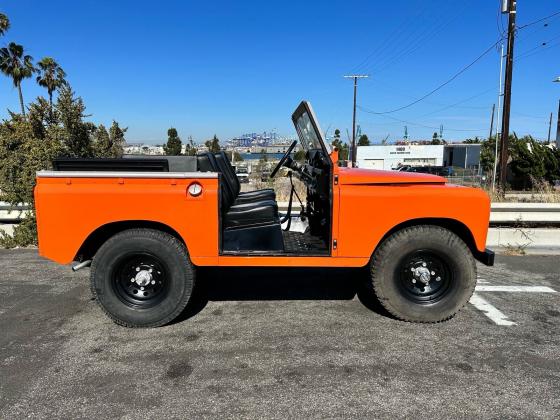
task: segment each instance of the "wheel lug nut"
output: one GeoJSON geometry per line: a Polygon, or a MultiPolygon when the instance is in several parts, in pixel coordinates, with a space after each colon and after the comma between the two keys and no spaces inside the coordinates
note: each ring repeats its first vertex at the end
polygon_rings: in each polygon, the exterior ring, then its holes
{"type": "Polygon", "coordinates": [[[431,275],[435,275],[435,272],[433,271],[431,271],[431,275]]]}
{"type": "Polygon", "coordinates": [[[412,283],[416,283],[416,279],[412,279],[412,283]]]}
{"type": "Polygon", "coordinates": [[[436,277],[436,281],[441,281],[441,277],[437,276],[439,277],[436,277]]]}
{"type": "Polygon", "coordinates": [[[136,271],[139,272],[140,271],[140,267],[136,267],[136,271]]]}
{"type": "Polygon", "coordinates": [[[154,279],[153,281],[152,279],[151,284],[154,285],[155,283],[154,279]]]}
{"type": "Polygon", "coordinates": [[[422,264],[423,267],[426,267],[427,264],[424,262],[422,264]]]}
{"type": "Polygon", "coordinates": [[[131,278],[131,282],[134,282],[135,280],[135,278],[131,278]]]}
{"type": "Polygon", "coordinates": [[[141,289],[143,292],[144,288],[145,287],[140,287],[140,291],[141,289]]]}

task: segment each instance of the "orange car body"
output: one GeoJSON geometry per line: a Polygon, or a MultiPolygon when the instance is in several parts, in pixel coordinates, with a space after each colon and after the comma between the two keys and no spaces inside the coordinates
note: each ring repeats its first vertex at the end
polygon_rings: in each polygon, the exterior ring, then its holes
{"type": "Polygon", "coordinates": [[[333,151],[332,198],[332,240],[330,255],[320,256],[268,255],[223,255],[220,249],[219,174],[206,172],[149,174],[143,173],[117,175],[109,173],[98,176],[91,173],[38,172],[35,195],[40,255],[60,263],[66,264],[76,260],[81,248],[88,239],[105,227],[121,223],[130,225],[150,223],[172,232],[184,241],[193,264],[200,266],[244,266],[355,267],[365,266],[378,245],[391,232],[401,226],[417,223],[450,223],[460,232],[475,254],[484,253],[490,212],[490,203],[487,195],[478,189],[447,185],[444,178],[425,174],[370,170],[354,168],[340,168],[336,165],[337,153],[333,151]],[[194,198],[186,191],[194,181],[202,185],[202,193],[194,198]]]}

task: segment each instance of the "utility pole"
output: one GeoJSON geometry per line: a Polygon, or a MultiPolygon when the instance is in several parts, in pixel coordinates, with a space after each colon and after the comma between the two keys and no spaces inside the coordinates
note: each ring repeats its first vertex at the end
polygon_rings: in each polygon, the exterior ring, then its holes
{"type": "Polygon", "coordinates": [[[354,79],[354,84],[353,107],[353,116],[352,129],[351,152],[351,161],[352,167],[356,167],[356,143],[355,139],[356,135],[356,111],[357,89],[357,85],[358,79],[363,78],[368,78],[368,75],[345,75],[344,78],[350,78],[354,79]]]}
{"type": "Polygon", "coordinates": [[[549,122],[548,132],[547,143],[550,144],[551,133],[551,129],[552,123],[553,114],[551,111],[550,115],[549,122]]]}
{"type": "Polygon", "coordinates": [[[516,16],[516,0],[508,0],[504,0],[504,6],[507,2],[507,7],[502,7],[502,13],[508,13],[508,32],[507,55],[506,61],[505,84],[504,99],[502,117],[501,143],[500,158],[500,186],[505,189],[506,182],[508,153],[509,133],[511,101],[511,94],[513,67],[513,62],[515,35],[516,25],[515,26],[516,16]]]}

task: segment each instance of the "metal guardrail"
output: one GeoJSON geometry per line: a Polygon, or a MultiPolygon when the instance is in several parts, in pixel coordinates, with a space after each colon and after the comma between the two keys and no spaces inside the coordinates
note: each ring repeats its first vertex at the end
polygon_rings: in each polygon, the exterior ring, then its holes
{"type": "MultiPolygon", "coordinates": [[[[507,224],[519,224],[523,223],[540,224],[556,224],[560,225],[560,203],[492,203],[491,207],[490,224],[494,225],[507,224]]],[[[6,203],[0,202],[0,223],[17,223],[25,218],[30,206],[22,204],[17,206],[12,206],[6,203]]],[[[288,202],[279,202],[278,204],[280,211],[286,211],[288,206],[288,202]]],[[[294,204],[295,214],[299,212],[299,205],[294,204]]]]}

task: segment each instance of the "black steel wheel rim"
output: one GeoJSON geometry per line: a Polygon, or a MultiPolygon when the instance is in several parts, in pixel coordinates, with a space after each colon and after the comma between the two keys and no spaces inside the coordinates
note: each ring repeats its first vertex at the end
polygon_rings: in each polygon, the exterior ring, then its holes
{"type": "Polygon", "coordinates": [[[405,297],[412,302],[422,304],[432,304],[444,298],[449,292],[454,282],[454,278],[452,269],[448,260],[445,256],[437,252],[430,250],[418,250],[404,257],[401,261],[398,268],[400,273],[398,276],[399,288],[405,297]]]}
{"type": "Polygon", "coordinates": [[[122,257],[115,267],[112,277],[112,285],[115,292],[119,299],[128,306],[136,308],[150,308],[157,305],[167,296],[170,285],[168,275],[169,271],[164,263],[157,257],[149,253],[134,253],[122,257]]]}

